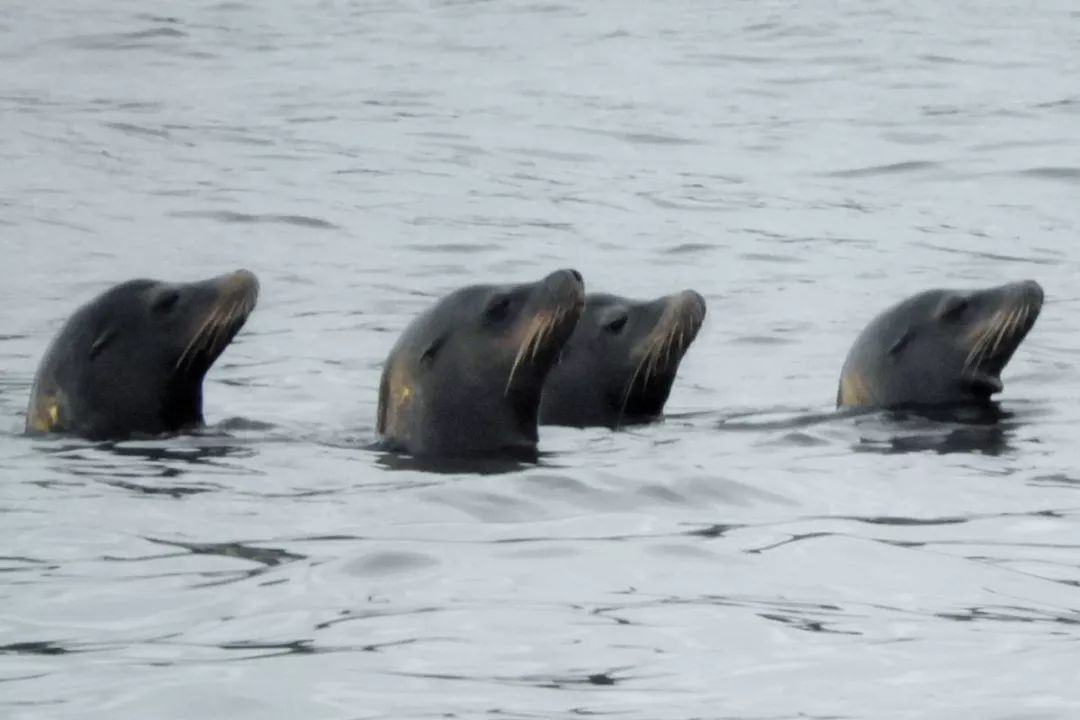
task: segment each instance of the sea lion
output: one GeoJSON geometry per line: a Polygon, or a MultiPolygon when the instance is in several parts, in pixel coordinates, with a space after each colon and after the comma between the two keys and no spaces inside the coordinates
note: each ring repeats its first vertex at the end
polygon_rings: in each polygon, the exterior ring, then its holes
{"type": "Polygon", "coordinates": [[[636,301],[608,294],[588,294],[583,313],[555,368],[548,377],[541,403],[540,424],[582,427],[603,426],[614,428],[622,425],[647,422],[660,416],[671,391],[681,360],[696,337],[706,315],[706,300],[693,289],[647,301],[636,301]]]}
{"type": "Polygon", "coordinates": [[[95,440],[121,439],[135,435],[155,435],[182,431],[202,424],[202,382],[207,371],[237,334],[256,305],[259,285],[256,276],[245,269],[214,278],[186,284],[137,279],[114,286],[77,310],[61,329],[42,358],[32,386],[25,427],[29,434],[64,432],[95,440]]]}
{"type": "Polygon", "coordinates": [[[857,338],[843,365],[837,396],[838,408],[912,408],[985,402],[1003,389],[1000,374],[1038,318],[1043,302],[1043,290],[1037,282],[1030,280],[983,289],[966,291],[939,289],[925,291],[899,302],[873,319],[857,338]]]}
{"type": "Polygon", "coordinates": [[[385,447],[422,458],[511,458],[530,461],[537,460],[538,410],[544,381],[581,314],[584,298],[584,284],[577,270],[556,271],[537,283],[514,285],[474,285],[452,292],[410,323],[390,352],[381,377],[376,428],[385,447]]]}

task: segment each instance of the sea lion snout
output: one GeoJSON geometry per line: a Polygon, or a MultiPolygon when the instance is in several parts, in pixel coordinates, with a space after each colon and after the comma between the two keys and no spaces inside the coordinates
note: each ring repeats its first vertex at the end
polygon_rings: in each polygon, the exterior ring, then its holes
{"type": "Polygon", "coordinates": [[[223,299],[230,299],[249,298],[253,302],[257,300],[260,288],[259,280],[254,273],[246,269],[241,269],[218,277],[210,281],[223,299]]]}
{"type": "Polygon", "coordinates": [[[580,308],[584,305],[585,297],[585,289],[583,277],[577,270],[568,268],[556,271],[548,275],[542,282],[545,291],[553,297],[558,304],[566,302],[580,308]]]}
{"type": "Polygon", "coordinates": [[[1045,299],[1044,291],[1042,287],[1037,281],[1028,279],[1017,283],[1013,286],[1015,294],[1022,300],[1029,304],[1033,304],[1041,309],[1045,299]]]}
{"type": "Polygon", "coordinates": [[[678,307],[696,311],[697,314],[703,317],[707,310],[707,304],[705,298],[699,293],[691,289],[686,289],[674,296],[673,300],[678,307]]]}

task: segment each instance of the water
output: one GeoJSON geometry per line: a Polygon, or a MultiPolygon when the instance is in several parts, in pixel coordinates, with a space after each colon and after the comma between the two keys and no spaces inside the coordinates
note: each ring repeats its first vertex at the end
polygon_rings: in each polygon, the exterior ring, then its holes
{"type": "Polygon", "coordinates": [[[1077,473],[1080,229],[1080,14],[1069,1],[795,3],[291,2],[115,2],[8,2],[0,15],[0,562],[0,715],[6,718],[634,718],[969,718],[1042,720],[1080,716],[1080,478],[1077,473]],[[627,431],[544,429],[542,466],[512,474],[426,474],[362,448],[372,439],[380,364],[400,329],[439,294],[476,280],[526,281],[570,264],[592,288],[647,298],[691,286],[708,297],[710,318],[680,372],[665,424],[627,431]],[[32,372],[49,339],[76,306],[112,283],[139,275],[189,281],[241,267],[261,276],[262,303],[207,379],[207,416],[231,435],[102,446],[19,436],[32,372]],[[876,310],[923,287],[977,287],[1031,277],[1043,283],[1049,302],[1004,376],[1007,419],[994,426],[938,426],[873,417],[827,419],[845,350],[876,310]]]}

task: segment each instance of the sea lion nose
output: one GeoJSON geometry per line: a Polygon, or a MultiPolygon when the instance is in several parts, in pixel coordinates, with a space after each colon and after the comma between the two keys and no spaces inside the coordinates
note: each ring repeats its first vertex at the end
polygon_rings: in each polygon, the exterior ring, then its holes
{"type": "Polygon", "coordinates": [[[1044,299],[1044,290],[1037,281],[1029,279],[1018,283],[1018,292],[1031,301],[1036,302],[1041,305],[1044,299]]]}
{"type": "Polygon", "coordinates": [[[577,294],[582,294],[584,291],[584,282],[581,273],[574,269],[566,268],[555,271],[545,278],[545,284],[552,288],[559,287],[577,294]]]}
{"type": "Polygon", "coordinates": [[[222,294],[230,296],[248,296],[254,298],[258,297],[260,286],[257,276],[252,272],[246,269],[240,269],[212,280],[222,294]]]}
{"type": "Polygon", "coordinates": [[[684,307],[691,306],[695,308],[702,314],[706,313],[707,304],[705,298],[699,293],[691,289],[687,289],[678,294],[678,300],[684,307]]]}

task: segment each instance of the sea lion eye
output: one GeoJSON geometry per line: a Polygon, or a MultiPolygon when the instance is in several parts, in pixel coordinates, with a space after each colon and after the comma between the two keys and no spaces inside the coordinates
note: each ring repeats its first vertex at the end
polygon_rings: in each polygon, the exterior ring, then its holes
{"type": "Polygon", "coordinates": [[[940,313],[941,319],[945,320],[954,321],[962,317],[969,305],[967,300],[960,297],[951,299],[945,304],[940,313]]]}
{"type": "Polygon", "coordinates": [[[603,327],[605,331],[614,334],[618,334],[626,326],[627,320],[627,315],[620,315],[620,316],[606,323],[603,327]]]}
{"type": "Polygon", "coordinates": [[[160,295],[154,302],[152,306],[152,311],[157,314],[169,313],[177,305],[179,298],[179,292],[172,290],[160,295]]]}
{"type": "Polygon", "coordinates": [[[510,297],[503,295],[493,299],[489,305],[485,313],[486,319],[490,322],[499,322],[507,317],[510,307],[510,297]]]}

